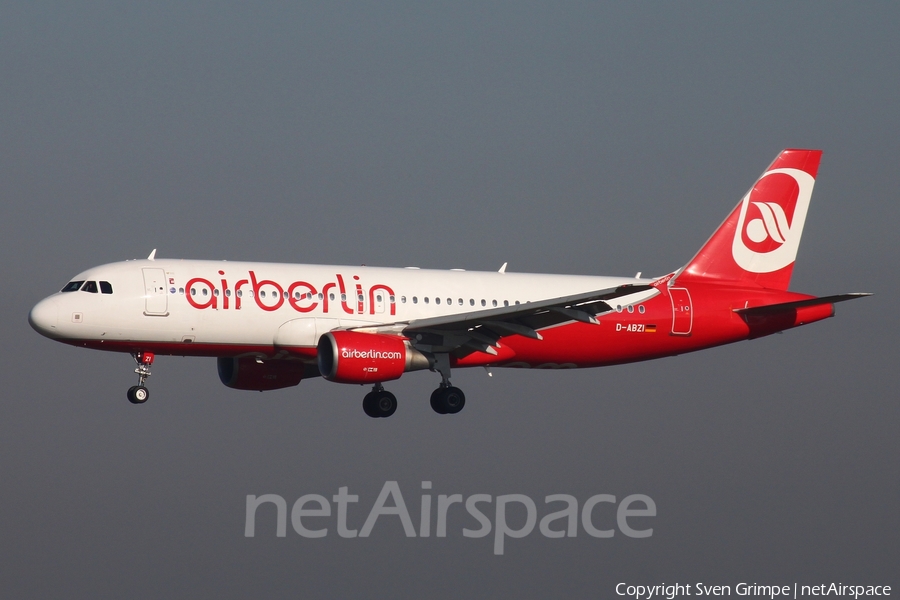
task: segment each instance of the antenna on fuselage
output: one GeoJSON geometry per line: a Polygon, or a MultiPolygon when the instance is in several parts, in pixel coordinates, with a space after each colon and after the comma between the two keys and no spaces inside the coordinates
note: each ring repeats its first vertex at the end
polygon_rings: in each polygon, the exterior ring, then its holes
{"type": "Polygon", "coordinates": [[[506,269],[508,263],[506,262],[505,261],[498,271],[500,273],[505,273],[506,269]]]}
{"type": "Polygon", "coordinates": [[[151,260],[151,261],[155,260],[155,255],[157,251],[157,249],[153,249],[149,256],[148,256],[147,260],[151,260]]]}

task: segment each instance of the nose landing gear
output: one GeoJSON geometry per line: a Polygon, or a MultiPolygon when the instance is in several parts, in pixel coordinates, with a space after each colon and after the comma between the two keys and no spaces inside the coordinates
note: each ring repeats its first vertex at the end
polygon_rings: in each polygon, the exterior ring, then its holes
{"type": "Polygon", "coordinates": [[[147,401],[149,397],[149,391],[144,385],[146,379],[151,375],[150,368],[154,359],[154,354],[151,352],[137,352],[132,354],[132,356],[138,365],[134,372],[139,376],[139,384],[128,389],[127,396],[128,400],[133,404],[141,404],[147,401]]]}

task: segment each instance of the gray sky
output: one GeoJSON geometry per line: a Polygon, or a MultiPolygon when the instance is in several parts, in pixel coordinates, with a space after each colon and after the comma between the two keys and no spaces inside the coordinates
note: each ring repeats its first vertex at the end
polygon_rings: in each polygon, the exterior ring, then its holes
{"type": "Polygon", "coordinates": [[[898,322],[897,163],[900,152],[898,7],[887,3],[333,3],[3,3],[0,7],[0,266],[6,286],[0,382],[0,590],[5,597],[270,598],[374,596],[459,597],[611,597],[615,583],[857,583],[897,585],[900,419],[896,389],[898,322]],[[467,408],[454,418],[435,416],[426,401],[438,376],[415,372],[390,385],[401,405],[392,419],[373,421],[361,411],[362,388],[310,380],[293,389],[262,394],[229,390],[219,383],[213,359],[160,357],[154,368],[149,404],[135,408],[124,397],[135,378],[130,357],[75,349],[41,338],[25,322],[29,307],[87,267],[149,254],[171,257],[480,269],[618,275],[663,274],[686,263],[781,148],[812,147],[825,150],[791,289],[818,295],[869,290],[877,296],[837,307],[837,318],[770,338],[643,364],[576,372],[456,371],[453,381],[468,393],[467,408]],[[423,479],[439,494],[527,494],[546,515],[546,495],[648,494],[659,510],[649,539],[544,538],[536,531],[493,556],[492,538],[463,538],[475,521],[451,513],[448,538],[407,539],[396,518],[384,517],[366,539],[277,537],[271,516],[261,511],[256,538],[243,537],[245,495],[278,493],[291,503],[303,494],[334,495],[342,485],[362,498],[349,519],[359,529],[385,481],[397,480],[416,524],[423,479]]]}

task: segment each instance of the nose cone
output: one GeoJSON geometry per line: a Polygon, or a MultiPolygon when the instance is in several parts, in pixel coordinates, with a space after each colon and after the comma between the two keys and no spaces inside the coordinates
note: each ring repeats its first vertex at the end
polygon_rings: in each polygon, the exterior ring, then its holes
{"type": "Polygon", "coordinates": [[[51,297],[43,300],[34,306],[29,314],[28,320],[30,325],[39,333],[47,337],[53,338],[58,337],[58,303],[56,299],[51,297]]]}

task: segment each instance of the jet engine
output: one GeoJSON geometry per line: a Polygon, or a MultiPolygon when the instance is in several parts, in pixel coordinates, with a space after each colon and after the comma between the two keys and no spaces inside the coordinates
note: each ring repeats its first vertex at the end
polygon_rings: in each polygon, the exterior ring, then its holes
{"type": "Polygon", "coordinates": [[[223,384],[233,389],[266,391],[299,385],[304,373],[304,364],[297,360],[267,360],[250,357],[233,358],[229,357],[218,357],[217,364],[219,377],[223,384]]]}
{"type": "Polygon", "coordinates": [[[397,379],[405,372],[431,368],[433,361],[429,357],[412,347],[405,338],[395,335],[379,334],[350,331],[332,331],[321,336],[317,347],[319,371],[327,380],[340,383],[377,383],[397,379]]]}

